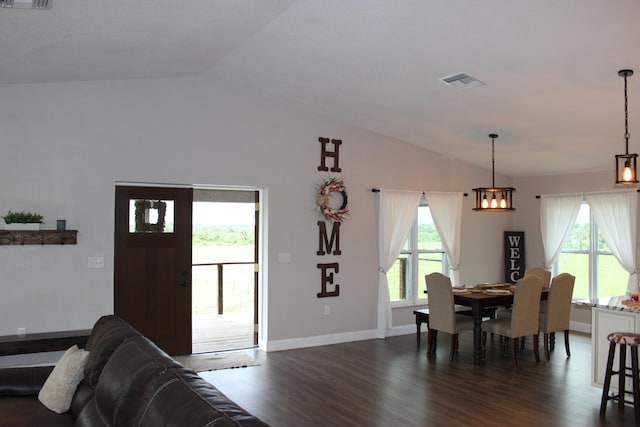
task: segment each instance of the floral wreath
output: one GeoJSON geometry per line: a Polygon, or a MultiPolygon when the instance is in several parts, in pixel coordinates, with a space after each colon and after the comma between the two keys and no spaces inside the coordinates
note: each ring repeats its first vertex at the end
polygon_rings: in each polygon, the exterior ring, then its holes
{"type": "Polygon", "coordinates": [[[336,178],[330,178],[320,185],[317,193],[316,202],[318,209],[325,218],[332,221],[342,221],[347,218],[349,210],[348,211],[347,204],[348,200],[346,192],[346,188],[342,179],[336,178]],[[336,209],[329,206],[330,193],[334,193],[336,192],[340,193],[342,197],[342,202],[340,207],[336,209]]]}

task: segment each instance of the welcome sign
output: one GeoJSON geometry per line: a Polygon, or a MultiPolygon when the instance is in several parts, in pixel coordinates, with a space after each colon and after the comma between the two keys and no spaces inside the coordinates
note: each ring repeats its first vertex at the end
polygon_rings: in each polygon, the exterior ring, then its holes
{"type": "Polygon", "coordinates": [[[524,232],[518,231],[504,231],[504,238],[505,276],[505,282],[511,283],[515,283],[524,275],[525,267],[525,255],[524,232]]]}

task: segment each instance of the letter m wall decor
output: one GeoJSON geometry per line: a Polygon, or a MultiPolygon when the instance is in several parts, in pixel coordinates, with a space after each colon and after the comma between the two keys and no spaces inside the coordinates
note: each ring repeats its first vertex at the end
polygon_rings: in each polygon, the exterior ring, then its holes
{"type": "Polygon", "coordinates": [[[524,232],[518,231],[504,231],[504,248],[505,270],[505,282],[512,283],[516,283],[524,275],[525,269],[525,245],[524,232]]]}

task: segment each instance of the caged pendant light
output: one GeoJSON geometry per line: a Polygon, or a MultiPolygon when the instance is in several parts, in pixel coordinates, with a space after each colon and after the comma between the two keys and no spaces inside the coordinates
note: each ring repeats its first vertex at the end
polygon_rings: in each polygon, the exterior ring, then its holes
{"type": "Polygon", "coordinates": [[[627,86],[627,78],[633,75],[633,71],[628,69],[618,71],[618,75],[624,78],[624,92],[625,128],[625,132],[624,136],[625,142],[625,154],[615,155],[616,163],[616,184],[620,184],[625,186],[630,185],[634,185],[638,183],[637,176],[637,160],[638,154],[629,154],[629,139],[630,137],[628,123],[628,109],[627,86]]]}
{"type": "Polygon", "coordinates": [[[476,194],[476,206],[472,210],[479,211],[498,212],[516,210],[513,207],[512,193],[516,189],[512,187],[495,187],[495,166],[494,149],[495,139],[499,136],[496,134],[490,134],[489,136],[492,141],[492,188],[485,188],[481,187],[472,189],[476,194]]]}

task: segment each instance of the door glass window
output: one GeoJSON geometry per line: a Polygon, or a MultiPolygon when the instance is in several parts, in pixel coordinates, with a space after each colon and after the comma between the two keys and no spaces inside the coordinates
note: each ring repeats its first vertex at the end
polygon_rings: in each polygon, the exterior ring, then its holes
{"type": "Polygon", "coordinates": [[[174,229],[174,200],[169,200],[129,199],[129,233],[173,233],[174,229]]]}

